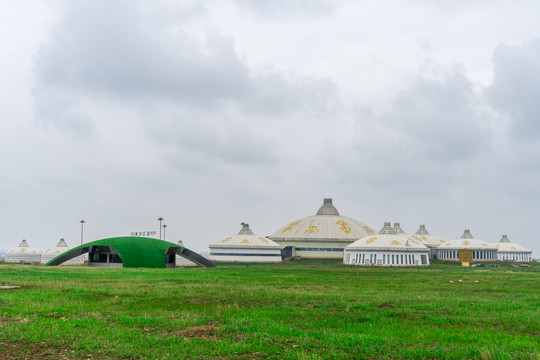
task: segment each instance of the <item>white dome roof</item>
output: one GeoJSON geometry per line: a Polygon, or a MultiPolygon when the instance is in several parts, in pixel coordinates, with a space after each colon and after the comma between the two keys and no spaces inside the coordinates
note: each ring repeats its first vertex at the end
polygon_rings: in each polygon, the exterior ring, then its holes
{"type": "Polygon", "coordinates": [[[249,224],[242,223],[242,228],[239,233],[218,241],[208,246],[212,248],[239,247],[244,248],[256,247],[259,248],[263,247],[264,248],[273,249],[271,248],[281,249],[281,246],[271,240],[254,234],[249,227],[249,224]]]}
{"type": "Polygon", "coordinates": [[[440,246],[439,249],[463,249],[484,250],[497,250],[494,246],[482,240],[473,237],[468,229],[466,229],[463,234],[461,238],[455,239],[448,242],[440,246]]]}
{"type": "Polygon", "coordinates": [[[406,234],[396,234],[392,228],[389,222],[386,222],[379,234],[366,236],[352,243],[345,248],[347,250],[356,250],[360,249],[367,250],[404,250],[411,251],[409,250],[427,251],[429,250],[421,241],[413,236],[406,234]]]}
{"type": "Polygon", "coordinates": [[[506,235],[503,235],[501,239],[498,243],[493,244],[498,250],[500,252],[508,252],[531,253],[533,252],[529,249],[521,245],[514,243],[510,242],[506,235]]]}
{"type": "Polygon", "coordinates": [[[18,247],[13,248],[7,251],[5,255],[5,260],[7,263],[12,262],[40,262],[41,258],[41,252],[36,249],[29,246],[26,240],[22,240],[18,247]]]}
{"type": "Polygon", "coordinates": [[[54,255],[54,257],[55,257],[71,249],[64,240],[65,239],[60,239],[56,247],[49,248],[44,251],[43,255],[47,254],[48,255],[54,255]]]}
{"type": "MultiPolygon", "coordinates": [[[[62,237],[58,243],[56,247],[52,247],[45,250],[41,255],[41,262],[44,264],[51,260],[67,251],[71,250],[71,246],[70,248],[62,237]]],[[[81,265],[85,262],[86,255],[80,255],[61,264],[64,265],[81,265]]]]}
{"type": "Polygon", "coordinates": [[[444,239],[440,237],[433,235],[430,234],[425,227],[425,225],[420,225],[419,229],[413,237],[418,238],[427,246],[431,248],[437,247],[447,243],[448,242],[444,239]]]}
{"type": "Polygon", "coordinates": [[[328,239],[341,240],[355,240],[375,233],[375,231],[363,222],[347,217],[338,215],[339,213],[332,203],[332,199],[324,199],[324,203],[318,210],[316,215],[302,218],[285,225],[280,228],[268,237],[276,241],[285,240],[324,240],[328,239]]]}

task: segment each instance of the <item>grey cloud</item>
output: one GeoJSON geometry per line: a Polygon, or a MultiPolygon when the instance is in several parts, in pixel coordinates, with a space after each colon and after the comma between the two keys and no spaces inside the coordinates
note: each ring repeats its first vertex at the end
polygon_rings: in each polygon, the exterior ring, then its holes
{"type": "Polygon", "coordinates": [[[258,15],[263,17],[278,18],[310,18],[320,16],[327,16],[332,14],[336,6],[337,6],[336,1],[328,0],[285,0],[263,1],[237,0],[236,3],[243,9],[255,12],[258,15]]]}
{"type": "Polygon", "coordinates": [[[479,104],[480,97],[472,91],[472,87],[461,69],[457,67],[445,75],[442,80],[429,79],[421,75],[414,79],[408,87],[400,92],[382,113],[376,114],[366,111],[359,111],[357,115],[357,142],[351,144],[346,156],[330,159],[326,162],[335,165],[334,171],[343,183],[348,182],[350,187],[360,186],[389,191],[386,195],[406,198],[410,196],[433,196],[447,192],[456,184],[482,172],[482,161],[491,149],[491,132],[483,126],[483,121],[488,115],[479,104]],[[471,163],[476,164],[471,173],[471,163]]]}
{"type": "Polygon", "coordinates": [[[540,103],[538,94],[540,93],[540,38],[536,38],[519,46],[510,46],[502,44],[497,47],[493,55],[494,71],[494,77],[493,82],[486,92],[492,107],[506,114],[512,121],[511,135],[528,140],[540,140],[540,103]]]}
{"type": "Polygon", "coordinates": [[[65,87],[76,91],[101,92],[124,96],[166,96],[178,101],[186,100],[203,102],[244,95],[249,91],[248,70],[234,52],[231,44],[221,37],[209,35],[205,49],[180,30],[174,34],[167,25],[157,23],[131,2],[112,2],[103,7],[97,2],[82,2],[71,4],[63,18],[53,31],[51,41],[40,53],[36,70],[43,87],[65,87]]]}
{"type": "Polygon", "coordinates": [[[53,31],[50,42],[40,51],[35,68],[37,83],[33,92],[36,99],[36,110],[38,117],[61,118],[66,113],[72,113],[77,106],[78,98],[103,99],[126,103],[130,106],[144,107],[149,101],[166,103],[170,106],[189,107],[220,112],[232,106],[242,113],[248,113],[264,118],[280,119],[285,114],[296,112],[308,112],[311,117],[324,116],[335,91],[332,84],[326,80],[307,78],[286,78],[275,71],[264,70],[259,73],[253,73],[236,53],[232,42],[215,33],[209,32],[203,44],[182,31],[182,22],[153,13],[149,14],[132,2],[124,1],[108,3],[106,7],[96,1],[82,1],[70,4],[64,15],[53,31]],[[71,104],[63,104],[66,98],[72,99],[71,104]]]}

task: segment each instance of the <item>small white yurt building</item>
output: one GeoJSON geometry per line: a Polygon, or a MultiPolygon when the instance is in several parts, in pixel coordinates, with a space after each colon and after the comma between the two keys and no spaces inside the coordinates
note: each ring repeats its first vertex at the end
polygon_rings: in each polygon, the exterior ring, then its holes
{"type": "MultiPolygon", "coordinates": [[[[52,247],[45,250],[41,255],[41,264],[45,264],[56,257],[71,249],[62,237],[56,246],[57,247],[52,247]]],[[[86,256],[82,255],[75,258],[68,260],[60,265],[83,265],[85,261],[85,257],[86,256]]]]}
{"type": "Polygon", "coordinates": [[[430,260],[437,259],[437,248],[442,245],[447,243],[447,241],[440,237],[433,235],[429,233],[424,225],[420,225],[416,233],[413,237],[420,239],[424,245],[430,249],[430,260]]]}
{"type": "MultiPolygon", "coordinates": [[[[176,267],[179,267],[194,266],[196,267],[200,265],[198,265],[187,259],[181,256],[177,255],[176,254],[176,259],[175,264],[176,262],[176,267]]],[[[180,240],[177,242],[179,246],[185,247],[182,240],[180,240]]]]}
{"type": "Polygon", "coordinates": [[[282,262],[281,251],[281,246],[269,239],[253,234],[248,224],[242,223],[242,228],[238,234],[226,238],[210,245],[210,260],[218,262],[282,262]]]}
{"type": "Polygon", "coordinates": [[[371,235],[362,238],[345,247],[343,264],[354,265],[396,266],[422,266],[429,265],[429,249],[419,240],[408,234],[396,234],[389,221],[385,223],[379,234],[371,235]]]}
{"type": "Polygon", "coordinates": [[[455,261],[459,261],[459,254],[460,250],[472,250],[472,259],[477,262],[488,261],[497,261],[497,248],[494,246],[482,240],[474,238],[468,229],[466,229],[461,237],[450,241],[442,245],[437,248],[437,256],[439,260],[455,261]]]}
{"type": "Polygon", "coordinates": [[[504,261],[524,262],[528,262],[532,261],[532,251],[524,246],[514,243],[510,242],[507,235],[503,235],[501,239],[498,243],[493,244],[497,250],[497,256],[499,260],[504,261]]]}
{"type": "Polygon", "coordinates": [[[365,236],[376,233],[369,226],[362,222],[352,218],[341,216],[330,198],[326,198],[315,215],[302,218],[289,223],[281,227],[270,235],[269,238],[283,247],[284,257],[321,258],[342,258],[344,248],[356,240],[365,236]]]}
{"type": "Polygon", "coordinates": [[[29,246],[26,240],[22,240],[18,247],[13,248],[7,251],[5,255],[5,263],[14,263],[35,264],[39,264],[41,260],[41,253],[36,249],[29,246]]]}

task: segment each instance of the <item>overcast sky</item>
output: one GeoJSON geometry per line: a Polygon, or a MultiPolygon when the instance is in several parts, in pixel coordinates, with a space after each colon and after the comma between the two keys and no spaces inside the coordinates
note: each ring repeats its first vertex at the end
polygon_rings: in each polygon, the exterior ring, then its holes
{"type": "Polygon", "coordinates": [[[151,1],[20,1],[0,0],[0,250],[17,246],[21,238],[42,251],[64,238],[72,247],[80,242],[80,219],[85,219],[85,241],[149,230],[159,231],[158,216],[165,218],[167,241],[181,240],[194,251],[207,251],[207,245],[239,231],[241,222],[249,222],[254,233],[265,236],[292,220],[315,214],[324,197],[332,197],[340,213],[380,229],[385,221],[400,222],[404,231],[415,233],[421,223],[432,233],[450,239],[458,238],[468,228],[476,238],[497,243],[502,235],[533,250],[533,256],[540,257],[540,82],[540,2],[512,0],[434,2],[426,0],[389,1],[287,0],[151,1]]]}

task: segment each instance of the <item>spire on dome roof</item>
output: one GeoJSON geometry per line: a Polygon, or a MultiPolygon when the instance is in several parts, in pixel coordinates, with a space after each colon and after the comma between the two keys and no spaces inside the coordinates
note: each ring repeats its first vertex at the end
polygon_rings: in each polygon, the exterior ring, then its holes
{"type": "Polygon", "coordinates": [[[501,243],[510,243],[509,239],[508,239],[507,235],[502,235],[502,237],[500,241],[498,242],[501,243]]]}
{"type": "Polygon", "coordinates": [[[62,238],[61,238],[57,245],[57,247],[68,247],[68,246],[64,239],[62,238]]]}
{"type": "Polygon", "coordinates": [[[29,247],[29,246],[24,238],[19,245],[19,247],[29,247]]]}
{"type": "Polygon", "coordinates": [[[394,228],[393,230],[390,222],[385,222],[383,227],[379,233],[380,234],[395,234],[394,228]]]}
{"type": "Polygon", "coordinates": [[[400,223],[396,222],[395,221],[393,229],[395,234],[405,234],[405,233],[401,227],[400,228],[400,223]]]}
{"type": "Polygon", "coordinates": [[[323,204],[318,210],[316,214],[317,215],[332,215],[339,216],[339,212],[338,211],[332,203],[332,199],[330,198],[325,198],[323,202],[323,204]]]}
{"type": "Polygon", "coordinates": [[[417,232],[416,231],[416,235],[430,235],[425,226],[426,225],[420,225],[420,226],[417,232]]]}
{"type": "Polygon", "coordinates": [[[241,222],[242,228],[238,234],[241,235],[253,235],[253,233],[249,226],[249,224],[241,222]]]}
{"type": "Polygon", "coordinates": [[[470,238],[468,239],[473,238],[472,234],[471,234],[469,229],[465,229],[463,235],[460,237],[465,239],[470,238]]]}

